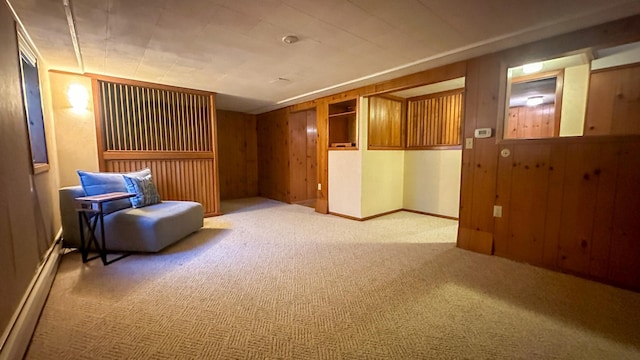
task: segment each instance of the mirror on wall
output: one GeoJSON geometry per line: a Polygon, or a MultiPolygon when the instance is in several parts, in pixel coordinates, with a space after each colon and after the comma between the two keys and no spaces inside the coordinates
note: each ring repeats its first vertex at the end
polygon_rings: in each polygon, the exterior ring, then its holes
{"type": "Polygon", "coordinates": [[[503,139],[530,139],[600,135],[621,135],[640,134],[640,121],[637,121],[637,115],[640,111],[640,42],[603,49],[590,49],[551,59],[508,68],[505,114],[503,132],[503,139]]]}

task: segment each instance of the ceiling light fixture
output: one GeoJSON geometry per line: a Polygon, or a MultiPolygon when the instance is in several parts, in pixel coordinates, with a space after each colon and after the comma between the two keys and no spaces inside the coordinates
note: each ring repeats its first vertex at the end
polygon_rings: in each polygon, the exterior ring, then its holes
{"type": "Polygon", "coordinates": [[[529,74],[538,72],[538,71],[542,70],[543,66],[544,65],[540,62],[535,62],[537,63],[532,63],[524,65],[523,66],[523,71],[525,74],[529,74]]]}
{"type": "Polygon", "coordinates": [[[526,101],[526,105],[529,106],[536,106],[542,104],[544,101],[544,97],[542,96],[535,96],[531,97],[528,97],[526,101]]]}
{"type": "Polygon", "coordinates": [[[292,44],[298,41],[299,39],[297,36],[293,35],[288,35],[282,38],[282,42],[286,44],[292,44]]]}

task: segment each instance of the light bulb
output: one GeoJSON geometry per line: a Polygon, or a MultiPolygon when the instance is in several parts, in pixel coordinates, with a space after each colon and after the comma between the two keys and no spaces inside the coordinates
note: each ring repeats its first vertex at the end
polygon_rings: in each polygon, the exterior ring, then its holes
{"type": "Polygon", "coordinates": [[[69,86],[67,92],[68,99],[73,109],[78,110],[86,110],[88,107],[89,99],[89,95],[87,89],[82,85],[75,83],[69,86]]]}
{"type": "Polygon", "coordinates": [[[527,106],[534,106],[542,104],[544,101],[544,100],[543,96],[535,96],[527,98],[526,103],[527,106]]]}

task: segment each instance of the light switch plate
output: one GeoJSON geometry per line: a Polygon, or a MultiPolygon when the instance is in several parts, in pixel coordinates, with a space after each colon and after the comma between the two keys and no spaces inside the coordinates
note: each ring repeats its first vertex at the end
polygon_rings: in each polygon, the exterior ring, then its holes
{"type": "Polygon", "coordinates": [[[499,218],[503,217],[502,216],[502,206],[496,205],[494,205],[493,210],[493,216],[499,218]]]}
{"type": "Polygon", "coordinates": [[[465,138],[465,149],[472,149],[473,147],[473,138],[465,138]]]}
{"type": "Polygon", "coordinates": [[[317,190],[320,191],[322,190],[322,186],[321,183],[318,183],[317,186],[317,190]]]}

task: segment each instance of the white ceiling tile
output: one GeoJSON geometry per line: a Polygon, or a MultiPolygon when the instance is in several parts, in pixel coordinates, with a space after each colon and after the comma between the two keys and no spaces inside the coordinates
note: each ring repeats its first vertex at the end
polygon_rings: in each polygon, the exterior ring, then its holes
{"type": "MultiPolygon", "coordinates": [[[[629,15],[640,13],[640,0],[487,0],[483,1],[471,0],[232,0],[71,0],[77,32],[86,71],[218,92],[227,95],[228,109],[254,109],[265,106],[274,108],[273,102],[403,66],[427,58],[471,47],[477,55],[574,29],[629,15]],[[281,37],[296,34],[301,40],[291,45],[282,44],[281,37]],[[290,82],[272,82],[279,77],[289,78],[290,82]],[[475,48],[481,41],[488,43],[475,48]]],[[[10,0],[50,68],[77,71],[78,67],[61,0],[10,0]]],[[[443,62],[439,59],[382,75],[375,79],[386,79],[422,70],[443,62]]],[[[351,88],[376,81],[372,79],[352,84],[351,88]]]]}
{"type": "Polygon", "coordinates": [[[216,6],[209,20],[209,25],[219,29],[225,29],[226,32],[232,32],[244,34],[249,32],[262,20],[258,17],[242,13],[237,10],[223,6],[216,6]]]}

